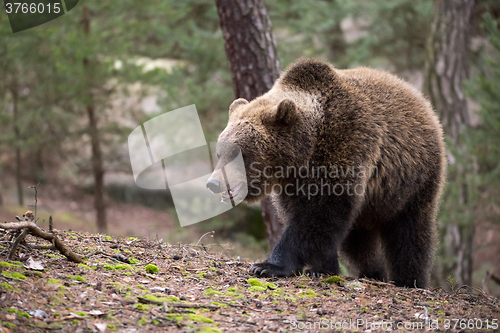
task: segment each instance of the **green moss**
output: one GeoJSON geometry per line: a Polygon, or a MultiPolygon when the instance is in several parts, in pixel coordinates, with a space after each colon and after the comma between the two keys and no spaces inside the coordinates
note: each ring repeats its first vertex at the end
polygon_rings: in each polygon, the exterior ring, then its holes
{"type": "Polygon", "coordinates": [[[116,325],[112,324],[107,324],[107,328],[111,331],[117,331],[117,329],[116,325]]]}
{"type": "Polygon", "coordinates": [[[17,310],[12,308],[10,308],[6,310],[8,311],[6,312],[11,313],[17,313],[17,310]]]}
{"type": "Polygon", "coordinates": [[[274,290],[272,294],[270,295],[274,297],[278,297],[282,295],[283,294],[283,290],[279,288],[276,288],[278,289],[274,290]]]}
{"type": "Polygon", "coordinates": [[[80,316],[85,316],[88,314],[85,312],[76,312],[74,313],[80,316]]]}
{"type": "Polygon", "coordinates": [[[179,298],[175,296],[163,297],[157,297],[153,295],[149,294],[147,295],[145,295],[144,298],[155,301],[164,302],[177,302],[181,300],[179,298]]]}
{"type": "Polygon", "coordinates": [[[186,315],[188,318],[195,322],[212,323],[213,323],[213,320],[209,318],[199,315],[191,313],[190,313],[186,315]]]}
{"type": "Polygon", "coordinates": [[[215,302],[210,302],[210,304],[222,307],[227,307],[228,305],[223,303],[215,302]]]}
{"type": "Polygon", "coordinates": [[[152,308],[149,305],[140,303],[136,303],[135,305],[134,303],[134,308],[138,309],[136,310],[144,311],[148,311],[152,308]]]}
{"type": "Polygon", "coordinates": [[[138,320],[137,324],[140,326],[142,326],[148,322],[148,320],[146,318],[142,318],[138,320]]]}
{"type": "Polygon", "coordinates": [[[47,284],[52,285],[60,285],[62,284],[61,280],[50,278],[49,278],[47,282],[47,284]]]}
{"type": "Polygon", "coordinates": [[[207,289],[202,292],[203,294],[208,296],[217,295],[223,295],[223,293],[219,291],[214,290],[210,288],[211,289],[207,289]]]}
{"type": "Polygon", "coordinates": [[[13,330],[14,329],[17,327],[15,324],[8,322],[4,322],[6,321],[2,322],[2,325],[13,330]]]}
{"type": "Polygon", "coordinates": [[[88,270],[91,268],[85,264],[78,264],[77,267],[88,270]]]}
{"type": "Polygon", "coordinates": [[[267,286],[267,282],[263,282],[256,278],[250,278],[245,281],[248,283],[252,286],[260,286],[262,287],[267,286]]]}
{"type": "Polygon", "coordinates": [[[200,278],[204,278],[207,274],[208,273],[201,271],[203,272],[198,273],[196,276],[200,278]]]}
{"type": "Polygon", "coordinates": [[[209,333],[221,333],[224,332],[219,329],[211,327],[208,327],[204,326],[206,327],[202,327],[196,332],[209,333]]]}
{"type": "Polygon", "coordinates": [[[115,270],[115,266],[109,264],[105,264],[103,268],[109,270],[115,270]]]}
{"type": "Polygon", "coordinates": [[[115,264],[115,269],[120,270],[132,270],[132,267],[130,265],[126,264],[117,264],[116,266],[115,264]]]}
{"type": "Polygon", "coordinates": [[[51,258],[53,259],[57,259],[66,258],[62,255],[56,255],[48,253],[46,255],[51,258]]]}
{"type": "Polygon", "coordinates": [[[306,289],[302,294],[301,296],[305,298],[308,297],[318,297],[321,295],[319,295],[314,291],[310,289],[306,289]]]}
{"type": "Polygon", "coordinates": [[[185,319],[178,313],[169,313],[165,315],[167,318],[172,319],[177,321],[181,321],[185,319]]]}
{"type": "Polygon", "coordinates": [[[2,271],[2,275],[6,277],[15,278],[13,279],[25,280],[26,278],[26,276],[21,273],[17,272],[14,272],[2,271]]]}
{"type": "Polygon", "coordinates": [[[77,275],[78,276],[73,276],[67,275],[69,276],[65,276],[69,279],[70,279],[81,282],[87,282],[87,281],[84,277],[77,275]]]}
{"type": "Polygon", "coordinates": [[[5,282],[2,282],[1,287],[3,289],[9,291],[13,291],[16,289],[13,286],[5,282]]]}
{"type": "Polygon", "coordinates": [[[154,274],[159,272],[159,270],[157,266],[151,264],[147,264],[149,265],[146,265],[146,272],[150,274],[154,274]]]}
{"type": "Polygon", "coordinates": [[[266,289],[270,289],[273,290],[277,288],[277,285],[269,282],[263,281],[258,280],[260,279],[254,278],[250,278],[245,281],[250,284],[253,287],[248,288],[247,291],[260,291],[258,292],[265,291],[266,289]],[[263,288],[263,290],[260,289],[263,288]]]}
{"type": "Polygon", "coordinates": [[[131,276],[132,274],[132,272],[124,272],[123,275],[127,276],[131,276]]]}
{"type": "Polygon", "coordinates": [[[112,241],[112,237],[108,235],[104,235],[103,234],[102,239],[110,241],[112,241]]]}
{"type": "Polygon", "coordinates": [[[48,325],[51,330],[62,330],[63,326],[61,323],[51,323],[48,325]]]}
{"type": "Polygon", "coordinates": [[[130,257],[129,260],[130,264],[133,264],[134,265],[138,263],[138,260],[132,257],[130,257]]]}
{"type": "Polygon", "coordinates": [[[218,270],[214,267],[209,267],[209,269],[215,272],[218,270]]]}
{"type": "Polygon", "coordinates": [[[362,306],[364,307],[360,307],[360,310],[367,311],[369,311],[369,308],[362,306]]]}
{"type": "Polygon", "coordinates": [[[322,283],[337,283],[337,284],[341,282],[346,282],[346,280],[337,276],[332,276],[330,277],[323,280],[322,279],[322,283]]]}
{"type": "Polygon", "coordinates": [[[26,312],[24,312],[18,311],[17,314],[19,316],[26,317],[24,318],[30,319],[30,315],[26,312]]]}
{"type": "Polygon", "coordinates": [[[12,277],[17,279],[24,280],[26,279],[26,276],[24,274],[17,272],[12,272],[11,275],[12,277]]]}
{"type": "Polygon", "coordinates": [[[139,239],[135,237],[128,237],[127,240],[132,241],[138,241],[139,239]]]}

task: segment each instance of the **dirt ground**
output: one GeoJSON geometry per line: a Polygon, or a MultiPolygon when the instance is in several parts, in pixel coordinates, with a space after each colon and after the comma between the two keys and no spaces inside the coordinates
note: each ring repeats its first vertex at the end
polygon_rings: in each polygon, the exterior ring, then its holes
{"type": "Polygon", "coordinates": [[[238,258],[228,257],[223,245],[209,244],[212,239],[208,235],[195,244],[173,245],[131,237],[118,239],[103,235],[56,230],[56,234],[70,248],[86,259],[78,264],[70,261],[54,249],[34,249],[34,245],[50,245],[29,235],[16,251],[14,261],[8,261],[11,244],[17,233],[0,229],[0,332],[169,332],[254,332],[353,331],[384,332],[389,330],[459,332],[478,331],[499,331],[500,301],[488,296],[478,289],[463,286],[449,293],[439,289],[406,289],[375,281],[333,277],[311,278],[304,276],[276,279],[255,278],[248,273],[251,262],[238,258]]]}

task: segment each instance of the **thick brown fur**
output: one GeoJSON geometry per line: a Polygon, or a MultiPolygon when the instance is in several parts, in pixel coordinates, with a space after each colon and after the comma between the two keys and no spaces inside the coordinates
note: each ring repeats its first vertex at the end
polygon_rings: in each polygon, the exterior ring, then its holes
{"type": "MultiPolygon", "coordinates": [[[[248,189],[247,201],[261,200],[273,188],[272,198],[287,227],[267,260],[252,267],[252,273],[268,276],[288,276],[302,272],[306,265],[309,273],[339,274],[337,253],[340,249],[360,276],[395,282],[398,286],[423,287],[427,285],[432,262],[438,201],[445,178],[446,159],[442,129],[430,103],[414,88],[391,74],[367,68],[337,70],[325,62],[314,60],[301,60],[291,65],[281,76],[269,92],[250,102],[239,99],[231,105],[228,126],[220,135],[219,142],[235,143],[240,147],[247,172],[229,172],[230,177],[246,182],[248,189]],[[340,170],[365,170],[365,173],[349,172],[338,177],[313,177],[314,166],[340,170]],[[310,171],[306,177],[276,174],[280,167],[290,167],[310,171]],[[326,192],[327,187],[364,189],[352,195],[326,192]],[[289,189],[302,186],[306,191],[282,191],[288,185],[289,189]],[[315,186],[324,188],[324,192],[311,196],[315,186]]],[[[212,178],[221,178],[220,170],[228,153],[222,149],[218,153],[220,160],[212,178]]]]}

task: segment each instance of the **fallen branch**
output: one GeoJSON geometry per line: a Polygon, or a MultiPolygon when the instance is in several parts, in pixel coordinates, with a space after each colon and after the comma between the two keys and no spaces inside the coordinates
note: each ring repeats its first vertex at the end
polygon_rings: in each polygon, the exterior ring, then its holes
{"type": "Polygon", "coordinates": [[[78,263],[82,263],[82,258],[79,256],[66,246],[64,244],[55,234],[45,232],[40,228],[33,222],[24,221],[26,222],[23,222],[0,223],[0,228],[5,229],[12,229],[16,230],[26,228],[27,231],[34,236],[39,237],[48,241],[52,242],[57,250],[71,261],[78,263]]]}
{"type": "Polygon", "coordinates": [[[9,255],[9,260],[13,260],[15,253],[16,252],[19,245],[25,238],[28,232],[28,229],[24,229],[19,235],[16,239],[11,248],[9,255]]]}

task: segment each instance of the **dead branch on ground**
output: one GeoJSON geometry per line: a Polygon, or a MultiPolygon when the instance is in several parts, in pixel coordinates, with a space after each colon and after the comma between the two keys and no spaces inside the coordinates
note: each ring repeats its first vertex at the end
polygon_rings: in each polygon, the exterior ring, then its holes
{"type": "Polygon", "coordinates": [[[46,240],[54,244],[55,248],[62,254],[68,258],[71,261],[78,263],[82,263],[82,258],[75,253],[70,249],[54,234],[46,232],[40,228],[33,222],[24,221],[22,222],[0,223],[0,228],[4,229],[17,230],[24,229],[23,234],[26,229],[32,235],[46,240]]]}

